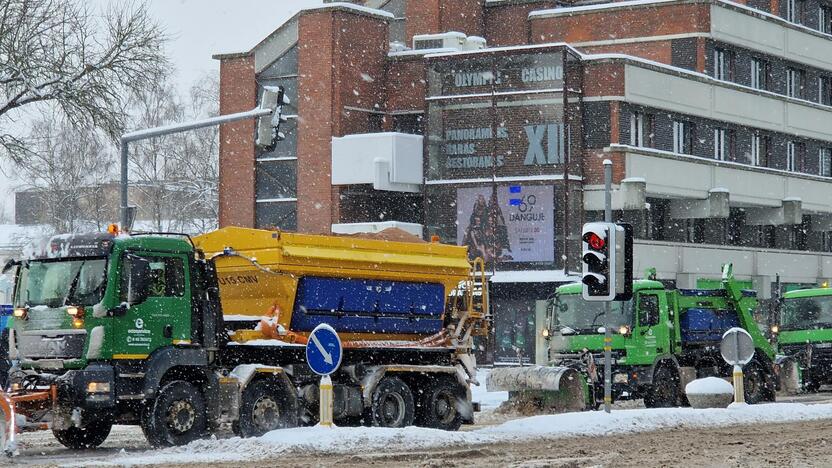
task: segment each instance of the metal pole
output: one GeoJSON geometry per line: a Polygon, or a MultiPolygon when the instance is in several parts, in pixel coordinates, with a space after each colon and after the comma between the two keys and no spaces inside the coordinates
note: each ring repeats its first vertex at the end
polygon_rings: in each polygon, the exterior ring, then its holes
{"type": "Polygon", "coordinates": [[[249,111],[224,115],[196,121],[180,123],[141,130],[123,134],[120,139],[121,165],[121,229],[126,229],[129,221],[128,190],[128,144],[132,142],[177,133],[244,120],[273,115],[274,109],[255,108],[249,111]]]}
{"type": "MultiPolygon", "coordinates": [[[[604,410],[607,414],[611,412],[611,348],[612,341],[611,320],[611,310],[610,303],[608,300],[605,304],[605,316],[604,357],[604,410]]],[[[604,168],[605,190],[605,222],[612,222],[611,197],[612,162],[606,158],[603,162],[604,168]]],[[[614,285],[609,286],[614,288],[614,285]]]]}
{"type": "Polygon", "coordinates": [[[129,223],[128,206],[128,141],[122,137],[120,140],[120,145],[121,185],[120,189],[121,193],[121,227],[123,230],[127,229],[129,223]]]}

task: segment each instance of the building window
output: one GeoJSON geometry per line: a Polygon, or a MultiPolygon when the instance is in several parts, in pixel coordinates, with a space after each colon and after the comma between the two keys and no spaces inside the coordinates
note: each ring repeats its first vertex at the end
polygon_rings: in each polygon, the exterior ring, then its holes
{"type": "Polygon", "coordinates": [[[378,133],[383,131],[384,114],[378,113],[368,113],[368,133],[378,133]]]}
{"type": "Polygon", "coordinates": [[[822,237],[822,251],[827,252],[832,252],[832,232],[828,231],[824,231],[821,233],[822,237]]]}
{"type": "Polygon", "coordinates": [[[826,177],[832,177],[832,148],[821,148],[819,151],[819,175],[826,177]]]}
{"type": "Polygon", "coordinates": [[[692,154],[693,146],[693,137],[694,129],[692,123],[683,121],[673,121],[673,152],[684,154],[692,154]]]}
{"type": "Polygon", "coordinates": [[[832,7],[825,5],[821,5],[818,10],[818,20],[819,18],[818,29],[822,32],[828,34],[832,34],[832,7]]]}
{"type": "Polygon", "coordinates": [[[803,143],[792,141],[787,142],[787,150],[786,169],[789,171],[801,172],[803,168],[803,156],[805,152],[805,146],[803,143]]]}
{"type": "Polygon", "coordinates": [[[818,81],[818,102],[824,105],[832,105],[832,77],[828,76],[821,76],[818,81]]]}
{"type": "Polygon", "coordinates": [[[724,128],[716,128],[714,131],[714,158],[717,160],[724,161],[733,159],[732,148],[732,131],[724,128]]]}
{"type": "Polygon", "coordinates": [[[713,53],[714,67],[714,79],[729,81],[733,79],[733,56],[731,52],[727,50],[719,48],[715,48],[713,53]]]}
{"type": "Polygon", "coordinates": [[[697,219],[685,219],[684,222],[685,238],[686,242],[691,243],[700,243],[704,242],[704,232],[703,225],[701,221],[697,219]]]}
{"type": "Polygon", "coordinates": [[[788,96],[802,99],[804,97],[805,77],[805,71],[796,68],[788,67],[786,76],[787,86],[786,92],[788,96]]]}
{"type": "Polygon", "coordinates": [[[646,147],[652,147],[652,116],[641,112],[634,112],[631,114],[630,125],[630,142],[631,146],[646,147]]]}
{"type": "Polygon", "coordinates": [[[760,58],[752,58],[751,67],[751,87],[756,89],[767,90],[768,88],[769,63],[765,60],[760,58]]]}
{"type": "Polygon", "coordinates": [[[393,116],[393,126],[395,132],[420,135],[424,133],[423,118],[423,114],[419,113],[420,114],[398,114],[393,116]]]}
{"type": "Polygon", "coordinates": [[[791,22],[800,24],[804,23],[805,14],[805,0],[786,0],[786,20],[791,22]]]}
{"type": "Polygon", "coordinates": [[[770,140],[768,136],[761,135],[760,133],[753,133],[751,143],[750,164],[761,167],[769,167],[770,144],[770,140]]]}

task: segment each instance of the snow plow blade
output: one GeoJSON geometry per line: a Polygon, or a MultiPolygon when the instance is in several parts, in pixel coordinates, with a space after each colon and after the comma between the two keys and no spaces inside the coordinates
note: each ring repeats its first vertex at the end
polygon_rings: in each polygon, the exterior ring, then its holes
{"type": "Polygon", "coordinates": [[[564,367],[531,366],[529,367],[493,368],[486,380],[486,387],[489,392],[496,391],[509,391],[509,399],[506,406],[527,413],[543,412],[541,413],[579,411],[589,408],[588,395],[590,395],[585,378],[575,369],[564,367]]]}

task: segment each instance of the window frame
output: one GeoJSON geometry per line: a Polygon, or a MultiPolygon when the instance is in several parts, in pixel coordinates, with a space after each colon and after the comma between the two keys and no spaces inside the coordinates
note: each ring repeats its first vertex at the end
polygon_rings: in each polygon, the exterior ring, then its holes
{"type": "Polygon", "coordinates": [[[768,60],[758,57],[752,57],[751,62],[751,87],[760,90],[768,90],[769,84],[769,80],[768,78],[770,66],[768,60]]]}
{"type": "Polygon", "coordinates": [[[730,50],[720,47],[716,47],[713,51],[713,77],[718,80],[727,81],[733,81],[733,65],[734,61],[732,52],[730,50]]]}
{"type": "Polygon", "coordinates": [[[732,147],[733,149],[733,134],[732,130],[722,127],[714,128],[714,159],[721,161],[728,161],[732,160],[733,154],[732,147]]]}
{"type": "Polygon", "coordinates": [[[832,177],[832,147],[821,147],[818,151],[818,174],[823,177],[832,177]]]}
{"type": "Polygon", "coordinates": [[[673,153],[693,155],[694,125],[692,122],[681,120],[673,120],[673,153]]]}
{"type": "Polygon", "coordinates": [[[786,70],[786,96],[801,99],[805,99],[805,77],[806,73],[805,70],[795,67],[789,66],[786,70]]]}

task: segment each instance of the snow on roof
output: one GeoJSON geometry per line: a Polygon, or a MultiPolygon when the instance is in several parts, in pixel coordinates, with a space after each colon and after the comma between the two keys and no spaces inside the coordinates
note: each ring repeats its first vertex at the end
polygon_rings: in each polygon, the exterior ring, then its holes
{"type": "Polygon", "coordinates": [[[741,11],[751,15],[762,17],[814,35],[831,36],[828,34],[801,24],[794,23],[774,14],[728,0],[630,0],[628,1],[607,2],[598,4],[568,7],[562,7],[531,11],[527,17],[532,18],[552,17],[603,10],[622,9],[635,7],[668,4],[673,3],[711,3],[741,11]]]}
{"type": "Polygon", "coordinates": [[[302,12],[319,10],[334,9],[346,9],[361,13],[386,19],[396,19],[394,14],[381,10],[344,2],[334,2],[332,3],[328,3],[318,6],[309,7],[302,10],[302,12]]]}
{"type": "Polygon", "coordinates": [[[597,10],[620,9],[636,6],[644,6],[656,4],[674,3],[687,0],[632,0],[626,1],[569,7],[562,7],[531,11],[528,16],[529,18],[558,16],[581,12],[593,11],[597,10]]]}
{"type": "Polygon", "coordinates": [[[488,48],[473,50],[456,50],[449,52],[438,53],[427,55],[427,58],[460,55],[489,53],[507,51],[516,51],[531,50],[554,47],[564,47],[575,53],[577,56],[581,54],[569,44],[564,42],[553,42],[549,43],[522,45],[488,48]]]}
{"type": "Polygon", "coordinates": [[[520,270],[516,271],[497,271],[491,277],[490,281],[493,283],[526,283],[549,282],[571,282],[578,281],[580,277],[565,274],[563,270],[520,270]]]}

